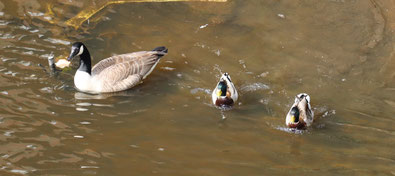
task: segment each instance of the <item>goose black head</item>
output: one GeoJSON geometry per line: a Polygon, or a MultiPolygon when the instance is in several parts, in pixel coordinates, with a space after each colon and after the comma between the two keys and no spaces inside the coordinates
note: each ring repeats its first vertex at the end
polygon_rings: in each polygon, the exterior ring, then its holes
{"type": "Polygon", "coordinates": [[[81,42],[77,42],[73,43],[69,57],[68,56],[67,60],[70,61],[75,57],[78,56],[80,57],[78,70],[81,71],[87,72],[87,73],[91,74],[91,58],[88,50],[85,45],[81,42]]]}
{"type": "Polygon", "coordinates": [[[227,89],[227,85],[225,81],[221,79],[219,83],[218,84],[217,88],[218,88],[217,96],[219,97],[222,96],[226,96],[227,89]]]}
{"type": "Polygon", "coordinates": [[[73,59],[74,57],[82,55],[85,52],[86,48],[82,42],[76,42],[74,43],[73,44],[71,48],[71,51],[69,57],[66,59],[69,61],[73,59]]]}

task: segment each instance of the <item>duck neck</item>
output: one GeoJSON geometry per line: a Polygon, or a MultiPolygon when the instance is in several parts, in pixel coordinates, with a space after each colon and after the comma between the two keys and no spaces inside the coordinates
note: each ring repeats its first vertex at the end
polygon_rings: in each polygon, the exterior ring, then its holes
{"type": "Polygon", "coordinates": [[[84,47],[84,51],[80,56],[80,61],[78,71],[80,71],[87,72],[90,76],[91,74],[91,57],[88,50],[87,50],[85,46],[84,47]]]}

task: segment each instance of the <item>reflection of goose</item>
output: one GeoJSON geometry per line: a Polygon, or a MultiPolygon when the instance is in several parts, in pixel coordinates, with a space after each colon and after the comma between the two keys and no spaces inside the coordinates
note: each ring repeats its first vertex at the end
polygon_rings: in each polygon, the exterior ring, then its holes
{"type": "Polygon", "coordinates": [[[83,92],[96,93],[116,92],[125,90],[133,87],[138,84],[152,72],[162,56],[166,55],[168,50],[164,47],[158,47],[151,51],[143,51],[119,55],[113,56],[100,61],[91,69],[91,58],[88,50],[84,44],[80,42],[77,42],[72,45],[70,56],[66,59],[69,61],[76,56],[80,56],[79,67],[74,77],[74,83],[77,89],[83,92]]]}
{"type": "Polygon", "coordinates": [[[77,100],[100,100],[109,98],[114,97],[130,97],[135,96],[137,95],[135,91],[131,90],[127,91],[115,92],[110,93],[98,94],[93,94],[81,92],[75,92],[74,97],[77,100]]]}
{"type": "Polygon", "coordinates": [[[220,79],[220,80],[215,88],[212,93],[212,98],[213,104],[215,104],[217,106],[231,106],[236,102],[238,98],[238,94],[234,85],[232,82],[230,77],[228,73],[224,73],[220,79]]]}
{"type": "Polygon", "coordinates": [[[95,100],[105,99],[109,97],[110,97],[114,96],[110,93],[102,94],[91,94],[80,92],[75,92],[74,97],[77,100],[92,100],[97,99],[95,100]]]}
{"type": "Polygon", "coordinates": [[[286,117],[286,125],[291,128],[296,128],[301,129],[312,124],[314,116],[314,113],[311,108],[310,101],[310,97],[309,95],[305,93],[301,93],[296,96],[295,101],[291,108],[286,117]]]}

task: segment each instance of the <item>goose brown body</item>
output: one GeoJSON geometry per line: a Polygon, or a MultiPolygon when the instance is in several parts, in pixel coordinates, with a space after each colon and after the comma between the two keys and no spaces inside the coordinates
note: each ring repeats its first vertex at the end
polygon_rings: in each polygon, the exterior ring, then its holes
{"type": "Polygon", "coordinates": [[[91,75],[97,79],[97,81],[101,82],[101,92],[115,92],[125,90],[131,88],[138,84],[149,75],[159,61],[160,57],[158,54],[165,54],[158,51],[141,51],[141,52],[119,55],[108,58],[101,61],[93,67],[91,75]]]}

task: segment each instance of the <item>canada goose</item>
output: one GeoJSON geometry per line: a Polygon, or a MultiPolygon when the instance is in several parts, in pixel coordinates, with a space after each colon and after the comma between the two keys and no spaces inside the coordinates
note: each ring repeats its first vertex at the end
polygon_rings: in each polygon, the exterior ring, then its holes
{"type": "Polygon", "coordinates": [[[231,106],[236,102],[238,98],[238,94],[234,85],[232,82],[230,77],[228,73],[224,73],[221,77],[217,85],[214,89],[212,93],[212,101],[214,105],[219,106],[231,106]]]}
{"type": "Polygon", "coordinates": [[[295,97],[295,101],[291,108],[286,117],[286,125],[291,128],[295,128],[302,129],[306,127],[307,126],[309,126],[313,123],[314,113],[311,108],[310,101],[310,97],[308,94],[304,93],[300,93],[295,97]]]}
{"type": "Polygon", "coordinates": [[[104,93],[122,91],[133,87],[138,84],[150,74],[158,63],[161,57],[167,54],[168,49],[164,47],[158,47],[150,51],[143,51],[119,55],[114,56],[104,59],[99,62],[91,69],[91,57],[87,48],[82,42],[75,42],[71,48],[71,52],[67,60],[70,61],[76,56],[80,56],[79,66],[74,77],[74,84],[79,91],[91,93],[104,93]]]}

